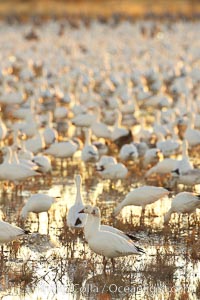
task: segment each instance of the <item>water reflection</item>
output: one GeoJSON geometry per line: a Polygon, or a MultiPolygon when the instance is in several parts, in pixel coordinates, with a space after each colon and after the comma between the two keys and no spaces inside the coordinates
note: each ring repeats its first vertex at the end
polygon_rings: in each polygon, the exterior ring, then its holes
{"type": "MultiPolygon", "coordinates": [[[[96,176],[88,177],[87,173],[83,173],[83,185],[82,190],[84,202],[100,206],[104,223],[111,224],[125,231],[133,233],[139,239],[139,243],[145,249],[146,254],[139,257],[132,256],[118,259],[114,274],[109,264],[108,275],[103,274],[102,258],[91,252],[83,238],[82,229],[75,234],[66,227],[66,213],[75,200],[76,191],[74,181],[74,174],[79,172],[82,167],[74,163],[67,167],[66,176],[57,177],[57,170],[47,185],[41,180],[39,185],[37,181],[38,192],[46,193],[52,196],[61,195],[61,199],[53,205],[50,211],[49,226],[47,213],[41,213],[38,219],[34,213],[30,214],[24,226],[34,234],[4,247],[4,251],[0,261],[1,295],[4,299],[54,299],[65,296],[69,299],[121,299],[125,297],[129,299],[163,299],[163,295],[185,297],[190,294],[195,299],[199,286],[200,270],[198,237],[200,232],[200,219],[199,214],[191,216],[189,226],[187,217],[183,216],[179,225],[177,214],[172,217],[170,227],[163,227],[163,215],[169,209],[171,200],[165,198],[147,207],[142,224],[141,220],[141,208],[133,206],[124,208],[118,218],[114,219],[110,216],[114,207],[134,185],[130,179],[114,188],[110,188],[110,182],[102,180],[96,176]]],[[[28,184],[21,195],[16,195],[14,190],[1,194],[0,203],[0,210],[8,222],[15,223],[26,199],[37,189],[32,181],[32,186],[28,184]]]]}

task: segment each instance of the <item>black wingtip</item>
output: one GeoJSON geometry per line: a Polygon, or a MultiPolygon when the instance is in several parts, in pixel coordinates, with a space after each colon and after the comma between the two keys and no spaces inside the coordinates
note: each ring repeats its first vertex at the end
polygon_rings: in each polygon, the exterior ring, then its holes
{"type": "Polygon", "coordinates": [[[130,238],[131,240],[135,241],[139,241],[139,238],[136,237],[131,234],[127,233],[126,232],[126,236],[130,238]]]}
{"type": "Polygon", "coordinates": [[[176,169],[170,172],[175,173],[177,173],[175,174],[180,175],[180,172],[178,168],[176,169]]]}
{"type": "Polygon", "coordinates": [[[77,226],[83,223],[82,222],[80,219],[80,218],[77,218],[75,224],[73,225],[77,226]]]}
{"type": "Polygon", "coordinates": [[[145,253],[145,251],[141,248],[137,246],[135,246],[138,252],[145,253]]]}

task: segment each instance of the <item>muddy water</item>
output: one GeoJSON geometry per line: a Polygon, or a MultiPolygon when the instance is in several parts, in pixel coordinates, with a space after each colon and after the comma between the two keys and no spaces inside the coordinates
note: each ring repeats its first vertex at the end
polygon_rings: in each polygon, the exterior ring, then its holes
{"type": "Polygon", "coordinates": [[[125,180],[111,185],[108,180],[101,181],[91,165],[87,170],[75,160],[73,163],[67,163],[61,172],[59,161],[53,175],[31,181],[25,183],[21,194],[8,186],[1,195],[0,210],[6,221],[19,224],[18,217],[23,204],[32,193],[39,191],[54,196],[61,196],[61,198],[52,208],[49,215],[49,223],[47,213],[41,213],[38,220],[36,214],[30,214],[24,226],[31,232],[29,236],[4,247],[0,262],[1,266],[0,273],[0,294],[3,299],[59,299],[63,297],[67,299],[182,299],[198,299],[200,295],[200,254],[199,250],[200,216],[199,211],[188,221],[187,216],[183,216],[179,222],[177,215],[172,216],[170,226],[163,227],[163,214],[169,209],[171,200],[167,198],[158,201],[154,204],[147,207],[143,221],[140,217],[142,208],[132,206],[123,209],[120,215],[114,220],[111,216],[112,211],[117,202],[121,201],[129,190],[144,183],[129,177],[125,180]],[[116,259],[116,268],[113,272],[112,265],[108,264],[106,276],[103,272],[102,258],[91,252],[84,240],[82,231],[70,232],[65,223],[67,210],[74,202],[76,193],[73,175],[78,173],[82,174],[83,178],[82,194],[85,202],[97,205],[101,208],[103,223],[108,224],[114,224],[115,227],[134,234],[139,240],[137,244],[145,249],[146,253],[138,257],[132,256],[116,259]]]}

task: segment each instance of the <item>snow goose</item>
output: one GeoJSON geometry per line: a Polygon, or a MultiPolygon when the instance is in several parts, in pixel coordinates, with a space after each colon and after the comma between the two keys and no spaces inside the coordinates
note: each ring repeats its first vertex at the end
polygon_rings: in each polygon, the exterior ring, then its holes
{"type": "Polygon", "coordinates": [[[25,102],[26,101],[24,92],[21,85],[19,89],[20,90],[11,90],[8,92],[2,95],[1,96],[0,103],[7,105],[12,105],[19,104],[19,105],[25,102]]]}
{"type": "Polygon", "coordinates": [[[67,117],[68,115],[68,109],[64,106],[57,106],[54,111],[54,116],[57,121],[61,119],[63,119],[67,117]]]}
{"type": "Polygon", "coordinates": [[[170,173],[177,168],[178,163],[179,161],[175,159],[170,158],[166,158],[161,161],[160,161],[154,166],[147,171],[145,175],[145,178],[149,177],[153,174],[155,173],[158,174],[165,174],[170,173]]]}
{"type": "Polygon", "coordinates": [[[143,162],[144,169],[145,168],[149,167],[147,166],[153,164],[158,163],[158,162],[160,158],[161,153],[159,149],[157,148],[153,148],[149,149],[145,152],[143,162]]]}
{"type": "MultiPolygon", "coordinates": [[[[136,240],[138,239],[131,234],[125,233],[122,231],[118,229],[108,225],[100,225],[100,230],[103,231],[108,231],[112,233],[116,234],[123,237],[124,238],[128,240],[136,240]]],[[[84,207],[84,211],[88,211],[86,212],[93,215],[98,215],[98,212],[99,208],[94,206],[94,207],[90,205],[85,205],[84,207]]],[[[90,222],[94,220],[91,218],[90,218],[86,221],[88,223],[87,225],[88,227],[89,223],[90,222]]],[[[85,232],[85,238],[87,242],[89,237],[88,238],[87,232],[85,232]]]]}
{"type": "Polygon", "coordinates": [[[85,137],[85,143],[81,153],[81,159],[85,162],[95,162],[99,159],[99,155],[98,150],[95,146],[91,144],[90,137],[91,132],[89,128],[88,129],[84,129],[85,137]]]}
{"type": "Polygon", "coordinates": [[[100,141],[96,141],[92,142],[92,146],[93,144],[97,149],[100,157],[101,156],[107,154],[109,150],[109,148],[106,141],[105,143],[103,140],[98,140],[100,141]]]}
{"type": "Polygon", "coordinates": [[[52,122],[53,116],[51,112],[48,112],[47,117],[47,123],[43,132],[43,135],[45,143],[47,146],[50,145],[55,142],[58,138],[58,134],[56,130],[52,128],[54,127],[53,126],[52,122]]]}
{"type": "Polygon", "coordinates": [[[59,197],[52,197],[48,195],[40,193],[38,193],[33,195],[29,198],[24,206],[21,211],[20,216],[22,220],[26,219],[29,213],[32,212],[37,214],[37,215],[42,212],[48,212],[52,205],[52,204],[56,202],[56,198],[61,198],[59,197]]]}
{"type": "Polygon", "coordinates": [[[133,138],[131,130],[125,129],[127,128],[120,127],[122,119],[122,116],[119,110],[115,110],[115,122],[113,130],[111,134],[111,139],[116,145],[121,147],[121,146],[125,144],[130,143],[133,141],[133,138]]]}
{"type": "Polygon", "coordinates": [[[140,157],[144,157],[145,154],[149,148],[146,142],[133,142],[133,143],[136,147],[138,152],[138,156],[140,157]]]}
{"type": "Polygon", "coordinates": [[[182,145],[182,158],[178,163],[177,167],[181,173],[184,172],[186,172],[193,169],[193,164],[190,160],[189,156],[188,155],[188,144],[187,140],[183,140],[182,145]]]}
{"type": "Polygon", "coordinates": [[[96,168],[97,172],[99,173],[102,178],[107,179],[123,179],[127,176],[128,172],[128,170],[124,164],[120,163],[109,163],[102,166],[96,168]]]}
{"type": "Polygon", "coordinates": [[[96,164],[96,166],[97,170],[102,168],[103,167],[104,167],[108,164],[117,164],[117,160],[112,156],[103,155],[100,159],[96,164]]]}
{"type": "Polygon", "coordinates": [[[186,186],[194,186],[198,184],[200,184],[200,169],[191,169],[187,171],[182,171],[182,172],[178,169],[176,169],[171,172],[172,174],[172,179],[174,179],[178,184],[182,184],[186,186]]]}
{"type": "Polygon", "coordinates": [[[200,130],[196,129],[194,129],[194,117],[192,113],[190,113],[189,116],[188,125],[184,135],[184,137],[188,142],[189,147],[193,147],[199,145],[200,143],[200,130]]]}
{"type": "Polygon", "coordinates": [[[38,171],[42,173],[48,173],[52,171],[51,160],[47,156],[41,155],[36,155],[38,156],[34,156],[34,159],[33,157],[32,162],[36,164],[38,167],[38,171]]]}
{"type": "Polygon", "coordinates": [[[0,244],[7,243],[11,241],[19,238],[28,233],[28,232],[18,227],[8,223],[1,220],[0,223],[0,244]]]}
{"type": "Polygon", "coordinates": [[[34,156],[34,154],[30,151],[26,149],[25,140],[24,141],[24,137],[23,135],[21,140],[20,138],[20,145],[17,146],[19,146],[17,150],[17,154],[19,159],[21,159],[32,160],[34,156]]]}
{"type": "Polygon", "coordinates": [[[34,116],[33,112],[28,112],[25,116],[25,122],[20,122],[14,123],[13,128],[14,131],[18,131],[17,130],[25,134],[26,134],[27,137],[32,137],[36,135],[38,131],[39,125],[37,123],[35,115],[34,116]]]}
{"type": "Polygon", "coordinates": [[[44,138],[42,132],[37,133],[34,137],[33,137],[29,139],[28,138],[25,142],[25,145],[26,149],[34,153],[35,154],[36,154],[41,151],[45,148],[45,143],[44,138]]]}
{"type": "Polygon", "coordinates": [[[93,134],[98,138],[110,139],[111,135],[111,131],[108,127],[107,125],[102,122],[100,122],[100,111],[97,107],[97,115],[96,119],[92,122],[91,129],[93,134]]]}
{"type": "Polygon", "coordinates": [[[77,127],[91,127],[92,123],[96,120],[96,116],[93,114],[85,113],[81,113],[83,114],[80,114],[76,116],[71,120],[72,124],[76,126],[77,127]]]}
{"type": "Polygon", "coordinates": [[[90,212],[87,207],[82,209],[79,213],[84,213],[88,214],[87,221],[84,227],[84,233],[87,238],[87,241],[91,250],[98,254],[103,256],[104,260],[103,259],[104,265],[104,271],[106,271],[106,262],[105,258],[111,258],[114,270],[114,258],[136,254],[137,255],[144,253],[144,250],[137,246],[130,240],[118,234],[114,233],[110,231],[102,230],[101,225],[101,218],[100,209],[96,208],[90,212]]]}
{"type": "Polygon", "coordinates": [[[133,144],[125,144],[125,146],[124,144],[120,150],[119,155],[120,159],[125,161],[130,160],[136,160],[138,157],[138,152],[136,146],[133,144]]]}
{"type": "Polygon", "coordinates": [[[3,141],[5,138],[7,134],[7,128],[5,124],[2,120],[0,116],[0,141],[3,141]]]}
{"type": "Polygon", "coordinates": [[[50,145],[50,147],[44,151],[44,153],[52,156],[58,158],[65,158],[72,157],[75,153],[78,150],[79,146],[78,142],[75,140],[67,140],[69,141],[57,142],[56,142],[50,145]]]}
{"type": "Polygon", "coordinates": [[[40,174],[38,172],[33,169],[35,168],[30,167],[19,162],[12,162],[12,151],[10,147],[6,147],[0,150],[2,151],[5,156],[4,157],[3,163],[0,166],[0,179],[3,180],[8,180],[12,181],[17,184],[19,181],[23,181],[30,177],[35,176],[40,174]]]}
{"type": "Polygon", "coordinates": [[[115,112],[116,111],[110,110],[103,110],[102,112],[103,118],[103,122],[108,125],[113,126],[116,121],[115,112]]]}
{"type": "Polygon", "coordinates": [[[142,207],[142,212],[144,213],[146,205],[152,204],[153,203],[163,197],[168,195],[169,191],[161,187],[151,186],[141,186],[143,187],[136,188],[136,189],[129,192],[121,203],[115,208],[114,212],[114,216],[118,215],[123,207],[131,205],[140,206],[142,207]]]}
{"type": "Polygon", "coordinates": [[[76,175],[75,177],[76,193],[76,197],[74,205],[70,207],[70,208],[67,215],[67,223],[68,227],[73,228],[79,228],[84,227],[86,220],[86,215],[80,214],[78,212],[84,208],[84,203],[82,198],[81,189],[81,184],[82,180],[81,175],[76,175]]]}
{"type": "Polygon", "coordinates": [[[189,214],[195,212],[197,208],[200,208],[200,195],[196,195],[192,193],[188,192],[182,192],[178,194],[172,199],[171,206],[171,207],[169,210],[164,216],[164,224],[168,224],[169,221],[172,213],[176,213],[180,214],[183,213],[187,213],[189,214]]]}
{"type": "MultiPolygon", "coordinates": [[[[176,138],[170,139],[164,139],[164,137],[162,137],[162,139],[157,142],[156,145],[157,148],[160,149],[163,154],[164,157],[168,157],[170,156],[178,153],[180,148],[180,143],[176,138]]],[[[159,134],[159,137],[161,137],[161,134],[159,134]]],[[[174,136],[175,138],[175,135],[174,136]]]]}

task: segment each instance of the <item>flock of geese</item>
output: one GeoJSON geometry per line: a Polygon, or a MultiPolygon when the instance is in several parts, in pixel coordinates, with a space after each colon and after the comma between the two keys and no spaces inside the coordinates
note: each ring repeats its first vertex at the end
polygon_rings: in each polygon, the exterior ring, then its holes
{"type": "MultiPolygon", "coordinates": [[[[195,191],[196,185],[200,184],[200,170],[195,160],[199,158],[200,136],[200,112],[199,91],[200,69],[192,69],[193,60],[183,52],[182,56],[173,58],[179,63],[169,64],[165,61],[157,62],[157,56],[153,53],[152,59],[158,68],[144,68],[148,55],[143,51],[138,51],[138,55],[144,58],[144,64],[140,69],[135,67],[135,61],[130,60],[130,68],[125,71],[119,59],[115,58],[112,67],[103,67],[110,62],[93,59],[89,48],[85,52],[81,46],[77,51],[76,56],[80,55],[78,67],[74,60],[65,62],[64,52],[57,56],[60,68],[52,61],[52,69],[44,54],[43,61],[30,60],[35,54],[34,50],[25,53],[23,57],[12,56],[8,64],[4,62],[1,76],[0,99],[1,108],[0,131],[1,155],[0,172],[0,180],[22,189],[25,181],[31,178],[33,186],[38,178],[43,178],[45,185],[45,178],[55,171],[55,162],[61,161],[62,168],[68,168],[68,162],[78,159],[78,164],[86,166],[85,171],[88,176],[98,174],[98,180],[108,180],[112,183],[118,181],[123,185],[127,178],[137,178],[137,172],[141,174],[142,180],[145,184],[127,192],[125,198],[115,206],[113,214],[115,218],[125,206],[141,206],[143,215],[147,206],[164,197],[168,197],[171,190],[175,193],[180,186],[184,189],[172,198],[171,207],[164,217],[164,225],[168,224],[173,213],[194,213],[200,206],[200,197],[195,191]],[[157,186],[148,185],[150,178],[157,182],[157,186]],[[90,175],[91,165],[94,170],[90,175]]],[[[144,253],[143,249],[135,245],[134,238],[111,226],[101,224],[101,214],[98,207],[84,204],[81,193],[81,175],[77,174],[75,179],[77,193],[75,203],[68,211],[66,222],[69,228],[83,228],[85,238],[90,248],[96,253],[108,258],[144,253]]],[[[48,212],[51,206],[57,199],[45,194],[37,193],[30,197],[21,211],[20,218],[24,221],[30,213],[48,212]]],[[[0,220],[0,244],[7,243],[26,234],[25,230],[0,220]]],[[[120,55],[118,48],[110,51],[110,55],[120,55]]],[[[9,55],[5,47],[4,54],[9,55]]],[[[194,62],[197,54],[193,53],[194,62]]],[[[53,54],[58,54],[54,48],[53,54]]]]}

